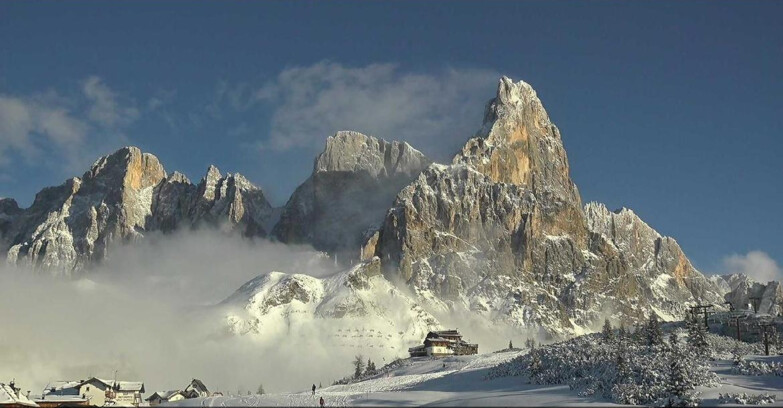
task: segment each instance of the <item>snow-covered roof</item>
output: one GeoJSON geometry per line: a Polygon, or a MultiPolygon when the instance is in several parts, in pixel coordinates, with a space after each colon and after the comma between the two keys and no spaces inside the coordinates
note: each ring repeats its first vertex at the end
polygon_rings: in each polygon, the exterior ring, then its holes
{"type": "Polygon", "coordinates": [[[0,406],[24,406],[37,407],[38,405],[34,402],[28,399],[25,395],[20,393],[19,390],[13,387],[9,384],[0,383],[0,406]]]}
{"type": "Polygon", "coordinates": [[[83,398],[79,395],[67,395],[51,394],[47,394],[39,398],[34,398],[33,401],[37,403],[42,402],[74,403],[73,404],[83,403],[89,399],[87,398],[83,398]]]}
{"type": "Polygon", "coordinates": [[[136,381],[118,381],[101,379],[96,377],[93,377],[89,379],[81,382],[79,386],[89,383],[93,383],[98,382],[102,383],[106,386],[121,391],[138,391],[142,393],[144,392],[144,383],[136,381]]]}
{"type": "Polygon", "coordinates": [[[166,391],[157,391],[147,398],[144,400],[148,401],[152,401],[156,396],[163,400],[167,400],[169,399],[173,396],[177,394],[182,393],[182,391],[178,390],[168,390],[166,391]]]}
{"type": "Polygon", "coordinates": [[[425,339],[430,342],[440,342],[455,343],[456,341],[452,339],[443,338],[441,337],[433,337],[425,339]]]}
{"type": "Polygon", "coordinates": [[[208,392],[208,390],[204,383],[201,380],[193,378],[191,382],[185,389],[186,391],[192,389],[197,391],[201,391],[208,392]]]}
{"type": "Polygon", "coordinates": [[[447,330],[433,331],[429,332],[427,336],[434,335],[431,337],[462,337],[462,335],[455,329],[449,329],[451,330],[447,330]]]}
{"type": "Polygon", "coordinates": [[[58,381],[54,381],[47,384],[43,392],[44,395],[78,395],[79,391],[78,388],[81,384],[81,381],[63,380],[58,381]]]}

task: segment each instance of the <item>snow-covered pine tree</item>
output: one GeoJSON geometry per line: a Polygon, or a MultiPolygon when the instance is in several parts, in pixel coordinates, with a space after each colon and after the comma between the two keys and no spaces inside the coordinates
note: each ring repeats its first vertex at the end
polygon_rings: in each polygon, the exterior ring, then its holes
{"type": "Polygon", "coordinates": [[[539,375],[540,375],[543,369],[539,350],[535,349],[534,345],[530,352],[530,362],[528,366],[528,371],[530,383],[536,384],[539,375]]]}
{"type": "Polygon", "coordinates": [[[695,353],[699,356],[709,356],[709,345],[707,341],[706,331],[703,325],[694,317],[688,317],[686,320],[686,325],[688,333],[688,344],[695,353]]]}
{"type": "Polygon", "coordinates": [[[264,395],[265,394],[265,390],[263,386],[263,384],[259,384],[256,394],[260,395],[264,395]]]}
{"type": "Polygon", "coordinates": [[[614,337],[613,329],[608,319],[608,317],[605,321],[602,331],[602,336],[604,341],[608,343],[612,341],[614,337]]]}
{"type": "Polygon", "coordinates": [[[669,375],[666,390],[668,395],[663,401],[658,401],[669,407],[694,407],[700,405],[701,400],[697,397],[698,393],[694,393],[695,385],[694,378],[696,366],[694,364],[694,359],[683,354],[682,349],[675,346],[669,356],[669,375]]]}
{"type": "Polygon", "coordinates": [[[618,339],[624,339],[628,337],[628,334],[623,322],[621,322],[618,331],[618,339]]]}
{"type": "Polygon", "coordinates": [[[675,351],[670,354],[670,369],[668,385],[668,390],[670,394],[681,398],[685,396],[690,391],[694,389],[694,385],[689,378],[689,373],[686,366],[687,364],[685,356],[681,353],[679,349],[675,349],[675,351]]]}
{"type": "Polygon", "coordinates": [[[656,348],[664,344],[662,331],[660,323],[655,313],[651,313],[650,317],[644,329],[646,339],[648,347],[652,348],[656,348]]]}

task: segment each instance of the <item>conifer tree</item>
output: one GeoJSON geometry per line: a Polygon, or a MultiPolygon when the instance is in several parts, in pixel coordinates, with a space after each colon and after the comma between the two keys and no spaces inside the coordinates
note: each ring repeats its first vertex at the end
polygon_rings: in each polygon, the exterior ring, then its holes
{"type": "Polygon", "coordinates": [[[687,362],[685,356],[677,350],[670,354],[670,372],[667,387],[670,394],[681,399],[687,395],[689,391],[693,390],[694,388],[693,384],[689,377],[690,377],[686,366],[687,362]]]}
{"type": "Polygon", "coordinates": [[[657,314],[652,313],[644,329],[645,335],[647,342],[648,347],[654,348],[663,345],[663,335],[660,323],[657,318],[657,314]]]}
{"type": "Polygon", "coordinates": [[[531,383],[537,383],[537,377],[541,374],[542,370],[542,364],[540,356],[540,352],[533,347],[530,352],[530,362],[528,368],[529,377],[531,383]]]}
{"type": "Polygon", "coordinates": [[[628,336],[628,334],[623,322],[621,322],[618,331],[618,338],[622,340],[622,339],[626,339],[628,336]]]}
{"type": "Polygon", "coordinates": [[[374,363],[368,357],[365,373],[365,375],[374,375],[376,372],[376,367],[374,363]]]}
{"type": "Polygon", "coordinates": [[[707,356],[709,353],[709,345],[707,341],[706,331],[703,325],[695,318],[691,317],[686,320],[686,324],[688,332],[688,344],[698,356],[707,356]]]}
{"type": "Polygon", "coordinates": [[[608,319],[608,317],[605,321],[602,331],[602,336],[605,342],[610,342],[614,337],[613,329],[608,319]]]}
{"type": "Polygon", "coordinates": [[[360,355],[356,355],[354,360],[353,363],[355,369],[354,376],[357,379],[361,377],[364,372],[365,368],[365,363],[362,356],[360,355]]]}

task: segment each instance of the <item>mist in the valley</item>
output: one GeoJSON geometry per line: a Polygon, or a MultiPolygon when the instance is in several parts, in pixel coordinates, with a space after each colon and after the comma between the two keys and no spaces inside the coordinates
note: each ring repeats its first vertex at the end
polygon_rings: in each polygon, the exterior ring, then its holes
{"type": "Polygon", "coordinates": [[[350,353],[339,353],[319,347],[318,337],[305,347],[293,349],[285,344],[267,344],[256,337],[229,334],[224,317],[211,306],[226,298],[250,278],[274,270],[320,276],[332,273],[333,263],[324,255],[306,247],[288,246],[263,240],[252,241],[211,231],[146,236],[134,244],[116,247],[102,265],[74,280],[59,280],[40,273],[3,266],[0,273],[0,381],[7,382],[14,378],[21,387],[35,395],[50,381],[84,379],[90,376],[112,379],[115,374],[119,380],[144,380],[148,394],[158,390],[183,388],[192,378],[202,379],[212,391],[219,390],[228,393],[255,391],[260,383],[268,391],[305,389],[313,383],[326,383],[350,373],[350,353]]]}
{"type": "MultiPolygon", "coordinates": [[[[310,319],[294,333],[279,333],[239,335],[229,331],[224,308],[214,307],[253,277],[273,271],[324,277],[337,272],[332,259],[305,246],[291,246],[257,239],[250,240],[213,231],[167,234],[150,234],[134,243],[114,247],[106,261],[74,280],[55,279],[45,274],[3,266],[0,274],[0,382],[14,379],[25,390],[37,395],[49,381],[86,379],[91,376],[120,379],[144,381],[148,395],[157,390],[183,388],[193,377],[203,380],[211,390],[229,394],[253,392],[262,384],[267,392],[307,390],[313,383],[326,385],[352,373],[351,361],[356,353],[372,359],[380,366],[396,357],[407,357],[406,349],[386,350],[341,347],[331,334],[336,331],[334,319],[310,319]]],[[[468,340],[479,343],[481,353],[506,347],[510,339],[518,346],[537,334],[506,327],[466,312],[462,313],[443,313],[437,317],[445,328],[459,328],[468,340]]]]}

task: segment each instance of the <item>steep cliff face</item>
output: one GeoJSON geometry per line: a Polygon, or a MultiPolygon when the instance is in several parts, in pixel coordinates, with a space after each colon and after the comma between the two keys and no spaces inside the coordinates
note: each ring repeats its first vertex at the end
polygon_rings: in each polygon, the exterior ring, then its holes
{"type": "Polygon", "coordinates": [[[685,302],[714,302],[722,296],[715,285],[696,272],[673,239],[661,236],[628,210],[615,214],[598,205],[589,205],[583,210],[579,194],[569,175],[568,163],[559,133],[530,85],[501,78],[496,96],[487,106],[484,125],[448,166],[432,165],[399,193],[381,228],[367,240],[362,253],[380,257],[386,278],[410,287],[422,300],[440,309],[466,308],[492,319],[522,326],[541,326],[552,335],[566,335],[597,326],[606,315],[617,320],[635,321],[655,312],[665,318],[677,318],[685,309],[685,302]]]}
{"type": "Polygon", "coordinates": [[[0,246],[4,246],[9,237],[7,236],[11,226],[22,211],[19,207],[16,201],[10,198],[0,198],[0,246]]]}
{"type": "Polygon", "coordinates": [[[754,310],[754,305],[757,309],[758,313],[776,316],[783,312],[783,287],[779,281],[771,281],[765,284],[758,282],[751,278],[743,274],[733,274],[720,277],[729,285],[730,292],[725,294],[725,301],[730,302],[735,309],[740,310],[754,310]]]}
{"type": "Polygon", "coordinates": [[[9,263],[59,275],[68,276],[106,258],[109,244],[139,238],[147,231],[171,231],[185,220],[191,225],[203,222],[215,223],[222,220],[226,225],[242,227],[245,232],[265,236],[265,231],[259,227],[271,209],[260,190],[238,175],[218,179],[220,192],[209,198],[196,197],[197,190],[183,175],[176,173],[169,177],[156,157],[135,147],[125,147],[96,161],[82,177],[69,179],[60,186],[46,188],[39,192],[30,208],[21,210],[4,201],[2,230],[9,263]],[[206,212],[191,212],[193,208],[206,209],[206,212]]]}
{"type": "Polygon", "coordinates": [[[399,190],[412,181],[431,161],[423,154],[404,142],[389,142],[355,132],[340,132],[328,138],[323,152],[315,159],[313,173],[294,193],[285,206],[279,222],[274,229],[274,234],[280,241],[288,243],[310,243],[317,249],[335,254],[343,261],[359,258],[359,251],[367,230],[378,226],[399,190]]]}

